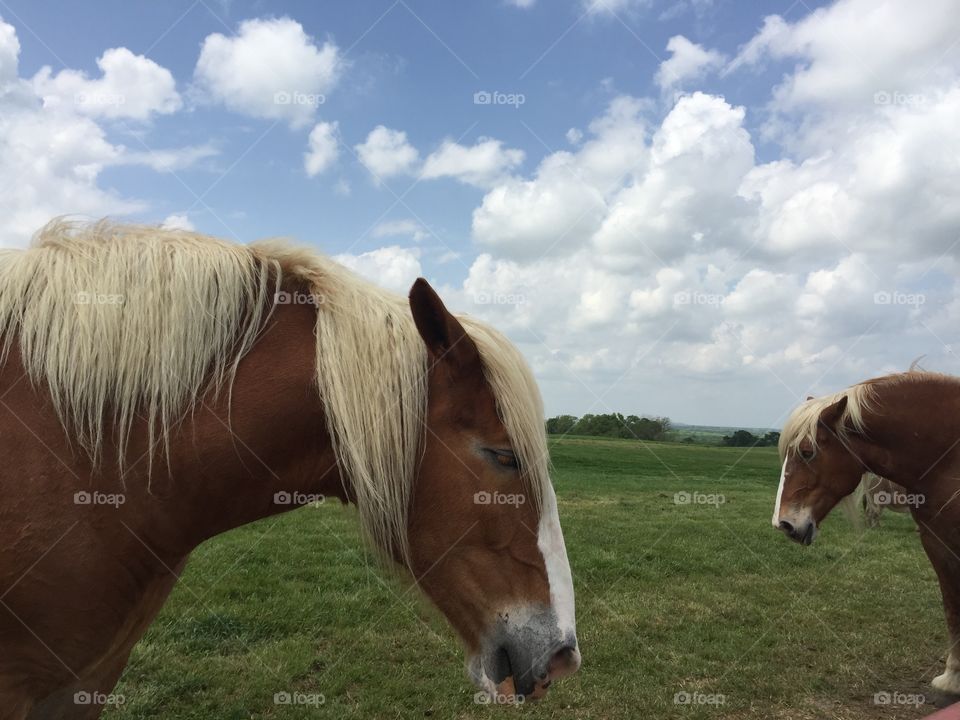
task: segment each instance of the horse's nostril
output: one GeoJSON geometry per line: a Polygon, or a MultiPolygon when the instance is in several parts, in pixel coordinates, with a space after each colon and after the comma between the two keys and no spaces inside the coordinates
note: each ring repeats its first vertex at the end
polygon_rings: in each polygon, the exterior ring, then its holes
{"type": "Polygon", "coordinates": [[[793,524],[785,520],[781,520],[779,524],[779,528],[788,534],[793,534],[795,530],[793,524]]]}
{"type": "Polygon", "coordinates": [[[580,661],[580,657],[575,645],[571,644],[561,647],[553,656],[549,664],[549,670],[548,674],[550,678],[554,678],[561,677],[575,673],[579,669],[580,661]]]}

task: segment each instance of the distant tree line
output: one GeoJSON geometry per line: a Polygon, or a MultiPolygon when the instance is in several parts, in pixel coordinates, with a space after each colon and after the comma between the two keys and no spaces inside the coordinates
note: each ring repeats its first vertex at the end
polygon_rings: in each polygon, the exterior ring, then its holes
{"type": "Polygon", "coordinates": [[[737,430],[731,435],[727,435],[723,437],[721,443],[723,446],[736,447],[777,446],[780,438],[780,432],[772,431],[766,433],[762,436],[758,436],[746,430],[737,430]]]}
{"type": "Polygon", "coordinates": [[[571,415],[561,415],[546,420],[546,429],[548,434],[602,436],[620,438],[631,438],[643,440],[664,440],[670,427],[670,419],[665,417],[656,417],[650,418],[633,415],[625,416],[619,413],[609,414],[588,414],[579,418],[571,415]]]}

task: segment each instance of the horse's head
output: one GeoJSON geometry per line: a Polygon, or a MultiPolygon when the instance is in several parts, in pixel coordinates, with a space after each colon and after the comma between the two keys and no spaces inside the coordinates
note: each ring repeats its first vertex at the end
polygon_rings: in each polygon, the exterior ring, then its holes
{"type": "Polygon", "coordinates": [[[419,279],[410,292],[410,304],[415,323],[426,345],[429,361],[428,400],[423,453],[410,507],[409,538],[411,567],[421,587],[449,620],[467,646],[469,673],[476,684],[494,698],[540,697],[554,679],[577,671],[580,661],[575,630],[573,586],[553,491],[548,478],[548,461],[539,395],[530,373],[514,349],[512,359],[493,364],[481,357],[487,341],[476,343],[426,282],[419,279]],[[511,372],[520,380],[514,383],[502,379],[505,365],[515,366],[511,372]],[[518,416],[534,427],[515,428],[518,416]],[[497,385],[504,396],[495,396],[497,385]],[[503,393],[505,384],[513,392],[503,393]]]}
{"type": "Polygon", "coordinates": [[[848,411],[848,395],[843,395],[829,403],[810,398],[794,412],[784,428],[780,443],[782,470],[772,521],[774,527],[783,531],[791,540],[806,545],[812,544],[820,522],[841,500],[855,490],[864,471],[863,463],[850,446],[851,434],[862,429],[862,419],[859,410],[848,411]]]}

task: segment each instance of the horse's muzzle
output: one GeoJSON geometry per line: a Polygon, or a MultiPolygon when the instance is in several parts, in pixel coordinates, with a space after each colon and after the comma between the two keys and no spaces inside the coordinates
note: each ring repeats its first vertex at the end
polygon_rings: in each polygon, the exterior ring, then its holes
{"type": "Polygon", "coordinates": [[[811,519],[804,522],[795,524],[787,520],[780,520],[778,528],[786,534],[793,541],[806,546],[811,545],[815,539],[817,530],[816,525],[811,519]]]}
{"type": "Polygon", "coordinates": [[[490,696],[492,701],[500,703],[524,702],[544,696],[554,680],[574,674],[580,668],[581,658],[574,630],[561,631],[556,622],[556,616],[550,608],[537,611],[517,611],[501,614],[501,619],[488,635],[483,644],[484,649],[470,659],[468,670],[475,683],[490,696]]]}
{"type": "Polygon", "coordinates": [[[554,680],[574,674],[580,668],[581,658],[575,639],[570,639],[555,649],[542,654],[538,657],[532,657],[528,649],[510,645],[500,648],[497,654],[498,661],[494,670],[494,680],[497,684],[498,694],[515,696],[519,701],[535,700],[544,696],[554,680]]]}

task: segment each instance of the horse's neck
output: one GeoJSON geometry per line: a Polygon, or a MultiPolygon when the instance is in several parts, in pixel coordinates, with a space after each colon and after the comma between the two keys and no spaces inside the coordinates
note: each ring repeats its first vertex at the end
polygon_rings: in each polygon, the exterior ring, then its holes
{"type": "MultiPolygon", "coordinates": [[[[303,505],[321,497],[346,499],[316,386],[313,306],[283,305],[278,307],[255,347],[241,361],[230,394],[225,391],[199,406],[171,437],[169,466],[154,467],[150,480],[152,500],[144,498],[146,512],[162,503],[173,511],[163,530],[170,544],[182,542],[187,549],[212,536],[241,525],[303,505]]],[[[134,518],[150,524],[151,517],[134,518]]]]}
{"type": "Polygon", "coordinates": [[[960,474],[960,383],[933,378],[878,387],[877,412],[869,412],[866,418],[866,440],[857,442],[854,449],[867,463],[868,469],[915,492],[925,492],[947,473],[960,474]]]}

